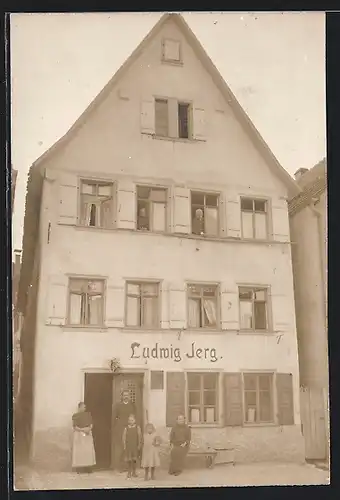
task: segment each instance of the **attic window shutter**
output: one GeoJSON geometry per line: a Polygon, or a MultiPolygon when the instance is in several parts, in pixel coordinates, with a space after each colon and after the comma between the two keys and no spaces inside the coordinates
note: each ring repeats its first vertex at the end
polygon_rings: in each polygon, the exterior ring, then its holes
{"type": "Polygon", "coordinates": [[[243,411],[242,378],[241,373],[224,373],[224,390],[225,388],[224,397],[225,404],[224,413],[224,426],[243,426],[243,411]]]}
{"type": "Polygon", "coordinates": [[[285,242],[290,242],[290,232],[288,210],[288,206],[286,200],[274,200],[272,204],[271,210],[272,226],[272,236],[273,240],[285,242]]]}
{"type": "Polygon", "coordinates": [[[276,376],[277,404],[278,402],[278,425],[294,425],[294,416],[293,393],[293,378],[291,373],[277,373],[276,376]]]}
{"type": "Polygon", "coordinates": [[[176,422],[176,420],[179,414],[185,414],[185,376],[184,372],[167,372],[166,397],[166,427],[172,427],[176,422]]]}
{"type": "Polygon", "coordinates": [[[117,227],[127,229],[135,229],[136,225],[136,193],[135,186],[133,182],[128,180],[119,180],[117,188],[117,227]]]}
{"type": "Polygon", "coordinates": [[[59,187],[59,209],[58,220],[59,224],[72,225],[77,224],[78,218],[78,181],[77,176],[72,174],[62,173],[60,178],[59,187]]]}
{"type": "Polygon", "coordinates": [[[119,328],[124,326],[124,314],[125,294],[125,290],[124,283],[117,283],[110,280],[107,282],[106,293],[106,326],[119,328]]]}
{"type": "Polygon", "coordinates": [[[176,233],[189,234],[190,232],[191,221],[190,218],[190,190],[186,188],[178,187],[174,187],[174,232],[176,233]]]}
{"type": "Polygon", "coordinates": [[[227,196],[226,212],[227,230],[227,236],[235,238],[241,238],[241,213],[240,200],[238,196],[231,194],[227,196]]]}
{"type": "Polygon", "coordinates": [[[141,130],[142,134],[155,135],[155,101],[151,96],[150,98],[143,100],[141,104],[141,130]]]}
{"type": "Polygon", "coordinates": [[[201,106],[199,107],[193,106],[193,112],[192,110],[193,118],[193,137],[195,140],[204,141],[206,140],[206,116],[205,110],[201,106]]]}
{"type": "Polygon", "coordinates": [[[165,39],[162,44],[163,48],[163,59],[164,61],[175,62],[180,62],[181,60],[181,46],[180,41],[177,40],[165,39]]]}
{"type": "Polygon", "coordinates": [[[60,275],[55,275],[50,277],[48,286],[47,295],[47,312],[46,325],[53,325],[60,326],[66,324],[67,305],[68,293],[68,280],[66,276],[60,275]]]}

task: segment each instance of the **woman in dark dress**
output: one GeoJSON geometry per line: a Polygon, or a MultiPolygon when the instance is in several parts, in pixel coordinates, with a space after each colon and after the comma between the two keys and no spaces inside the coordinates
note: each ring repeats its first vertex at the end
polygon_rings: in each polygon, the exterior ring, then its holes
{"type": "Polygon", "coordinates": [[[78,472],[92,472],[92,469],[96,463],[94,444],[92,434],[92,416],[86,409],[85,404],[82,402],[78,404],[78,412],[72,416],[73,430],[72,464],[72,468],[78,472]]]}
{"type": "Polygon", "coordinates": [[[171,451],[170,460],[169,474],[174,475],[178,475],[182,473],[184,466],[185,459],[187,455],[189,449],[191,438],[191,430],[189,426],[185,423],[185,418],[182,414],[177,417],[177,422],[171,431],[170,436],[171,451]]]}
{"type": "Polygon", "coordinates": [[[113,457],[113,462],[112,464],[115,469],[122,471],[126,470],[124,460],[124,452],[123,448],[122,441],[123,432],[128,423],[128,417],[132,414],[136,415],[136,408],[135,404],[131,401],[129,391],[125,390],[122,393],[122,401],[115,405],[113,413],[113,435],[114,435],[112,455],[113,457]]]}
{"type": "Polygon", "coordinates": [[[125,428],[123,432],[123,446],[125,459],[127,463],[128,467],[128,471],[127,478],[137,477],[136,469],[137,461],[139,457],[142,445],[142,436],[140,427],[136,423],[136,419],[134,415],[130,415],[128,419],[128,424],[125,428]]]}

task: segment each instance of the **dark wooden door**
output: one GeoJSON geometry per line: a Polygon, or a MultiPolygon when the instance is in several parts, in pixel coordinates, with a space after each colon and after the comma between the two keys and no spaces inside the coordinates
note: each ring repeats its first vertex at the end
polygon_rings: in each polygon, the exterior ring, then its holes
{"type": "Polygon", "coordinates": [[[85,376],[85,390],[84,401],[93,418],[93,434],[96,457],[97,467],[103,469],[109,469],[111,462],[111,431],[112,409],[112,393],[113,375],[109,373],[87,373],[85,376]]]}

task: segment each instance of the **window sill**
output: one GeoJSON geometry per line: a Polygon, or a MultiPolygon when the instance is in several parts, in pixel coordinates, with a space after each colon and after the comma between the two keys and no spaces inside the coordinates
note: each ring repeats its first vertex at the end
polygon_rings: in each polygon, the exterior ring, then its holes
{"type": "Polygon", "coordinates": [[[170,60],[163,58],[161,60],[162,64],[164,64],[174,66],[183,67],[184,65],[183,61],[181,60],[170,60]]]}
{"type": "Polygon", "coordinates": [[[238,334],[243,335],[251,335],[268,336],[272,336],[276,334],[277,333],[273,331],[263,330],[242,330],[242,329],[238,331],[238,334]]]}
{"type": "Polygon", "coordinates": [[[270,422],[266,423],[248,423],[244,422],[243,425],[244,428],[248,428],[271,427],[277,427],[280,425],[273,422],[271,424],[270,422]]]}
{"type": "Polygon", "coordinates": [[[75,224],[76,229],[84,230],[99,231],[111,231],[117,228],[113,227],[115,226],[110,227],[92,226],[88,226],[77,223],[76,226],[75,224]]]}
{"type": "Polygon", "coordinates": [[[161,328],[161,326],[154,328],[149,328],[135,327],[125,326],[127,327],[122,327],[119,329],[125,333],[137,333],[137,332],[142,334],[146,333],[147,334],[154,334],[160,332],[164,333],[164,329],[161,328]]]}
{"type": "Polygon", "coordinates": [[[224,427],[223,424],[222,424],[218,422],[210,424],[206,423],[190,423],[189,421],[188,425],[189,427],[197,429],[198,428],[222,428],[224,427]]]}
{"type": "Polygon", "coordinates": [[[202,142],[204,141],[200,141],[193,138],[185,138],[173,137],[161,136],[154,134],[153,133],[152,137],[154,140],[158,140],[172,142],[189,143],[189,144],[202,142]]]}
{"type": "Polygon", "coordinates": [[[76,330],[80,331],[82,330],[88,332],[92,332],[90,331],[97,332],[106,332],[108,331],[108,327],[104,326],[82,325],[70,325],[66,324],[64,325],[60,325],[63,330],[69,330],[73,331],[76,330]]]}

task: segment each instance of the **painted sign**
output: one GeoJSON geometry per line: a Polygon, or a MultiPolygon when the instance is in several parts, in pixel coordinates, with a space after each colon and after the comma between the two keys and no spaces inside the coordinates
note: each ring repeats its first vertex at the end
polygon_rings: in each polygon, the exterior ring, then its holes
{"type": "Polygon", "coordinates": [[[209,347],[201,348],[196,346],[196,342],[192,342],[189,349],[184,354],[179,347],[175,347],[171,344],[166,347],[160,347],[159,343],[155,343],[153,347],[147,346],[143,346],[137,342],[133,342],[130,347],[131,349],[131,359],[169,359],[179,363],[183,358],[205,360],[209,361],[213,363],[218,361],[218,358],[216,348],[207,348],[209,347]]]}

